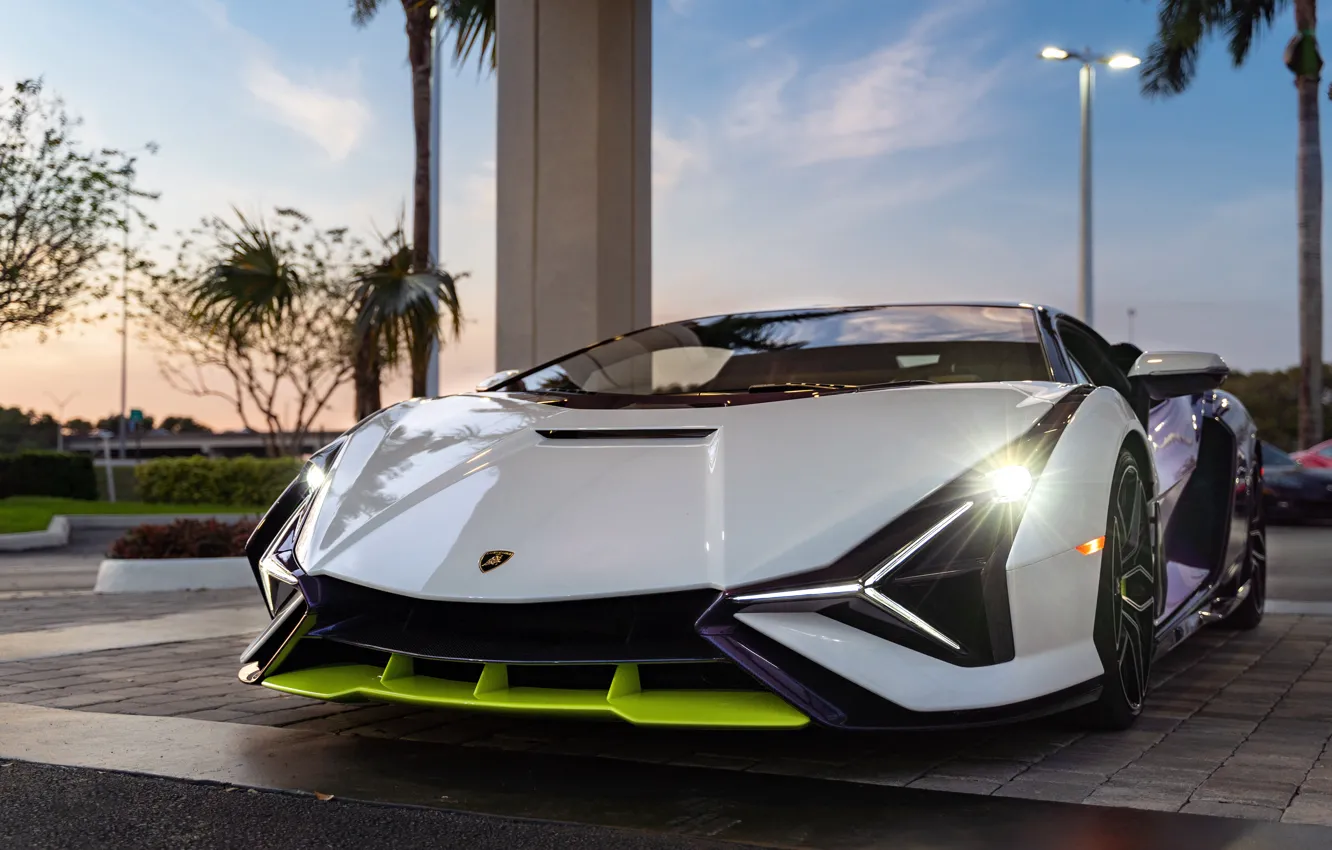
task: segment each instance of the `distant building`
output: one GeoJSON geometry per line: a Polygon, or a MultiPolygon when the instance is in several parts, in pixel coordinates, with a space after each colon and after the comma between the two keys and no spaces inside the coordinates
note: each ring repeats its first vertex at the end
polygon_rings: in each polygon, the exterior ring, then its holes
{"type": "MultiPolygon", "coordinates": [[[[154,431],[139,437],[131,435],[126,444],[128,459],[148,459],[164,457],[179,457],[203,455],[209,457],[266,456],[265,434],[254,432],[193,433],[172,434],[168,432],[154,431]]],[[[65,438],[65,450],[100,458],[104,450],[102,441],[99,437],[73,436],[65,438]]],[[[303,447],[306,454],[312,453],[338,437],[343,432],[313,432],[305,438],[303,447]]],[[[113,457],[118,457],[118,441],[113,439],[110,444],[113,457]]]]}

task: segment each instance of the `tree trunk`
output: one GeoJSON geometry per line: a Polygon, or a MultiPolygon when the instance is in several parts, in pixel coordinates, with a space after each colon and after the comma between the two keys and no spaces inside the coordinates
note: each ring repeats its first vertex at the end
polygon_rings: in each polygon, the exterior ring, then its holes
{"type": "Polygon", "coordinates": [[[418,398],[426,396],[426,376],[431,347],[429,338],[421,339],[414,334],[409,341],[409,353],[411,372],[411,395],[418,398]]]}
{"type": "MultiPolygon", "coordinates": [[[[1297,76],[1299,135],[1297,170],[1298,193],[1299,283],[1299,333],[1301,378],[1299,397],[1299,446],[1305,448],[1323,440],[1323,405],[1322,276],[1321,253],[1322,216],[1322,166],[1320,145],[1318,76],[1297,76]]],[[[1296,26],[1302,32],[1312,32],[1316,26],[1316,0],[1297,0],[1295,7],[1296,26]]]]}
{"type": "Polygon", "coordinates": [[[353,368],[353,383],[355,395],[355,420],[359,421],[381,409],[380,381],[382,368],[377,340],[360,340],[355,348],[353,368]]]}
{"type": "MultiPolygon", "coordinates": [[[[412,266],[414,272],[421,273],[429,269],[432,259],[429,255],[430,235],[434,223],[431,218],[431,92],[432,82],[431,25],[430,10],[438,4],[421,0],[402,0],[406,13],[410,63],[412,74],[412,95],[415,153],[412,236],[412,266]]],[[[412,357],[411,372],[412,396],[425,396],[427,356],[418,363],[418,357],[412,357]]]]}
{"type": "Polygon", "coordinates": [[[407,18],[406,28],[412,77],[412,100],[415,153],[413,198],[412,247],[412,270],[419,273],[430,267],[429,248],[431,227],[430,180],[431,153],[430,148],[431,89],[432,73],[430,8],[435,4],[416,0],[403,0],[407,18]]]}

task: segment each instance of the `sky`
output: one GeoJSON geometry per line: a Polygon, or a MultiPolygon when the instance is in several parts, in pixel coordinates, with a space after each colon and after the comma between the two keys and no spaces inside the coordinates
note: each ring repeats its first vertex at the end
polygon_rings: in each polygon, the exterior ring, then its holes
{"type": "MultiPolygon", "coordinates": [[[[1078,253],[1078,85],[1076,65],[1037,59],[1045,44],[1144,54],[1155,31],[1155,4],[1141,0],[653,0],[653,318],[658,322],[735,310],[927,300],[1016,300],[1076,308],[1078,253]]],[[[114,0],[69,5],[0,0],[0,84],[38,76],[82,119],[85,142],[133,150],[153,141],[160,151],[142,162],[141,186],[162,193],[148,208],[160,231],[143,237],[152,250],[207,215],[295,206],[326,227],[347,226],[366,234],[391,228],[410,201],[412,158],[409,73],[401,5],[391,1],[365,30],[352,26],[348,3],[324,0],[114,0]]],[[[1134,70],[1098,72],[1094,119],[1096,326],[1111,342],[1130,337],[1128,309],[1136,310],[1131,339],[1141,347],[1219,351],[1235,369],[1283,368],[1296,362],[1296,95],[1280,54],[1294,26],[1287,16],[1259,44],[1245,69],[1232,69],[1222,43],[1209,44],[1191,91],[1169,100],[1146,100],[1134,70]]],[[[471,64],[444,75],[440,258],[452,272],[469,272],[460,289],[467,320],[462,337],[442,351],[441,389],[463,391],[493,371],[495,239],[495,82],[471,64]]],[[[54,334],[12,333],[0,337],[0,404],[96,419],[119,408],[119,322],[70,324],[54,334]]],[[[160,351],[130,334],[129,404],[155,416],[190,415],[219,429],[240,424],[226,402],[178,392],[159,373],[160,351]]],[[[335,431],[353,422],[350,389],[335,395],[320,424],[335,431]]],[[[385,386],[385,403],[407,397],[408,381],[398,375],[385,386]]]]}

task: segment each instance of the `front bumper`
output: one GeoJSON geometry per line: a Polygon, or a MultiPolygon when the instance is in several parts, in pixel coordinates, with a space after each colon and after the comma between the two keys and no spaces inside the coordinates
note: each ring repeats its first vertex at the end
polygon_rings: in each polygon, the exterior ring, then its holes
{"type": "Polygon", "coordinates": [[[1061,710],[1096,697],[1096,683],[1015,705],[971,711],[911,711],[861,687],[743,623],[723,594],[709,590],[571,602],[505,604],[428,602],[386,593],[332,578],[301,576],[297,593],[278,612],[271,626],[243,653],[240,680],[290,694],[337,702],[379,701],[417,706],[622,720],[642,726],[729,729],[796,729],[814,722],[824,726],[861,729],[950,727],[1004,722],[1061,710]]]}

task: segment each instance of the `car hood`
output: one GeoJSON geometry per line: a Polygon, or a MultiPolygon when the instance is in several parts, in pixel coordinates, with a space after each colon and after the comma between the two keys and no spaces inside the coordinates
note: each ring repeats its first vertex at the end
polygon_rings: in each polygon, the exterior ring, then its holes
{"type": "Polygon", "coordinates": [[[1069,387],[1025,382],[911,387],[818,396],[725,407],[584,410],[499,394],[471,394],[405,402],[381,412],[349,434],[302,534],[296,557],[305,571],[420,598],[447,600],[533,601],[737,586],[812,570],[836,559],[922,498],[1028,430],[1069,387]],[[480,569],[490,552],[513,553],[500,567],[480,569]]]}

